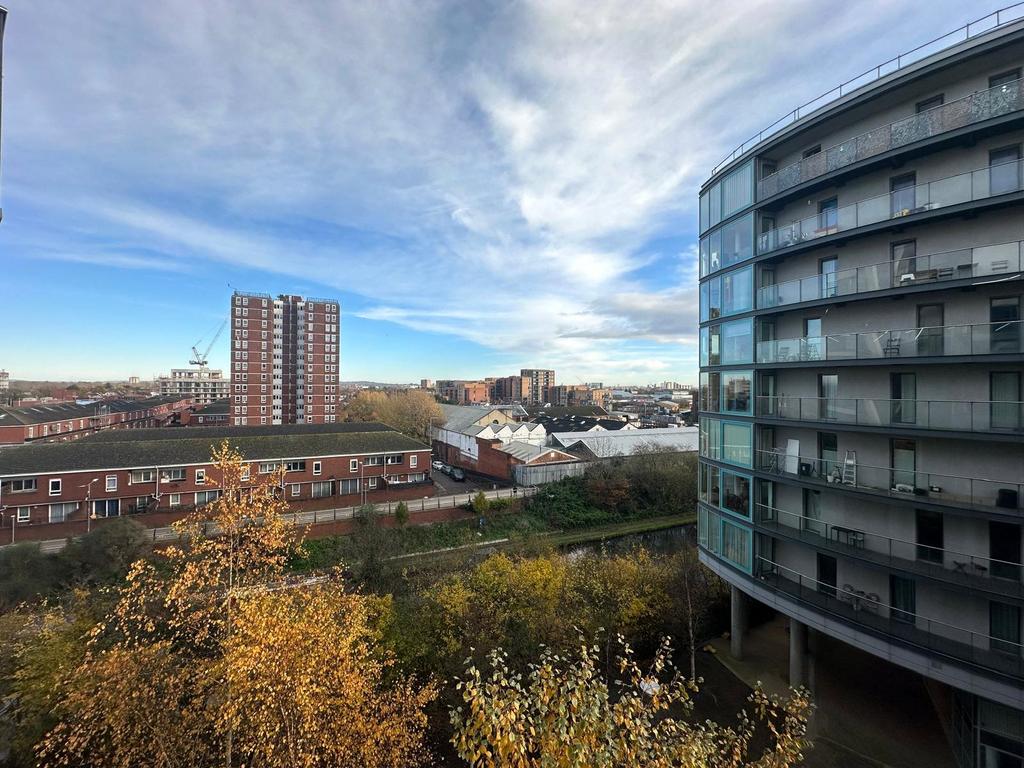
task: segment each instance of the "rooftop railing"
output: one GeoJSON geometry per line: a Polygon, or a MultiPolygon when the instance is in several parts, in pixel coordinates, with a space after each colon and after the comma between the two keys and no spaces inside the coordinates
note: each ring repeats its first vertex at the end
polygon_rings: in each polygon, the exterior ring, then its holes
{"type": "Polygon", "coordinates": [[[911,287],[916,285],[989,276],[1011,275],[1022,270],[1022,241],[963,249],[880,262],[870,265],[810,276],[761,287],[758,292],[757,307],[761,309],[890,289],[911,287]]]}
{"type": "Polygon", "coordinates": [[[712,169],[711,176],[764,140],[822,107],[868,84],[957,44],[1024,18],[1024,1],[1000,9],[878,65],[798,107],[744,142],[712,169]]]}
{"type": "Polygon", "coordinates": [[[903,645],[1018,679],[1024,676],[1024,647],[1011,637],[1000,637],[967,629],[941,620],[929,618],[916,613],[912,605],[898,606],[884,602],[879,595],[862,591],[849,584],[840,585],[823,582],[758,555],[759,578],[762,583],[803,603],[903,645]]]}
{"type": "Polygon", "coordinates": [[[950,131],[1024,109],[1024,93],[1020,79],[981,91],[876,128],[837,144],[785,167],[758,182],[758,201],[848,165],[950,131]]]}
{"type": "Polygon", "coordinates": [[[1022,341],[1022,321],[940,326],[834,334],[757,342],[757,362],[763,364],[798,362],[885,359],[899,359],[923,357],[973,356],[1003,354],[1019,354],[1024,348],[1022,341]]]}
{"type": "Polygon", "coordinates": [[[897,467],[881,467],[857,462],[855,477],[844,481],[842,473],[843,465],[838,457],[834,459],[800,456],[786,453],[783,448],[755,450],[756,469],[768,473],[799,477],[801,481],[839,490],[855,490],[886,497],[962,508],[967,507],[983,510],[996,510],[1010,515],[1022,516],[1021,503],[1024,498],[1024,485],[1019,477],[1011,480],[1001,480],[961,476],[897,467]]]}
{"type": "Polygon", "coordinates": [[[892,428],[910,428],[985,433],[1024,433],[1024,402],[1008,401],[983,401],[818,397],[778,396],[757,396],[756,401],[756,415],[777,419],[892,428]]]}
{"type": "Polygon", "coordinates": [[[1021,191],[1024,161],[1016,160],[970,171],[934,181],[911,185],[840,207],[823,210],[817,214],[761,234],[758,238],[758,253],[763,254],[877,223],[902,218],[951,206],[1021,191]]]}
{"type": "Polygon", "coordinates": [[[841,525],[761,504],[756,505],[756,521],[763,526],[789,537],[801,540],[820,548],[883,566],[933,578],[970,588],[980,588],[1000,595],[1018,598],[1024,597],[1023,564],[961,552],[954,549],[936,547],[863,530],[846,523],[841,525]]]}

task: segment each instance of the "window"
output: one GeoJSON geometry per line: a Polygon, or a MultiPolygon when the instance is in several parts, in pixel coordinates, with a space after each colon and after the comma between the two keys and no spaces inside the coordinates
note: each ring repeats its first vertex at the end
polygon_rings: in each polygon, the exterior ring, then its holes
{"type": "Polygon", "coordinates": [[[830,433],[818,432],[818,446],[819,472],[821,477],[826,477],[833,474],[834,471],[838,471],[838,439],[836,433],[830,433]]]}
{"type": "Polygon", "coordinates": [[[989,88],[1003,87],[1005,91],[1005,88],[1010,85],[1021,79],[1021,69],[1017,68],[989,77],[989,88]]]}
{"type": "Polygon", "coordinates": [[[753,255],[753,212],[723,227],[721,231],[721,266],[726,267],[750,259],[753,255]]]}
{"type": "Polygon", "coordinates": [[[916,351],[918,356],[940,356],[944,354],[944,306],[940,304],[926,304],[917,306],[917,321],[919,330],[917,334],[916,351]]]}
{"type": "Polygon", "coordinates": [[[990,605],[990,622],[991,650],[998,651],[1020,657],[1022,648],[1021,643],[1021,614],[1020,607],[992,601],[990,605]]]}
{"type": "Polygon", "coordinates": [[[300,484],[294,483],[296,484],[290,484],[289,487],[290,497],[299,497],[301,488],[300,484]]]}
{"type": "Polygon", "coordinates": [[[721,461],[732,464],[749,467],[752,463],[752,425],[748,423],[723,422],[721,442],[722,446],[721,455],[721,461]]]}
{"type": "Polygon", "coordinates": [[[748,519],[751,517],[751,495],[750,490],[751,478],[726,471],[721,471],[721,486],[722,508],[748,519]]]}
{"type": "Polygon", "coordinates": [[[384,466],[384,456],[380,455],[375,455],[366,457],[363,462],[365,466],[384,466]]]}
{"type": "Polygon", "coordinates": [[[916,539],[916,558],[921,561],[942,564],[944,560],[944,544],[943,519],[941,513],[935,511],[915,509],[916,539]]]}
{"type": "Polygon", "coordinates": [[[749,363],[753,362],[753,323],[751,318],[724,323],[721,327],[721,360],[723,364],[749,363]]]}
{"type": "Polygon", "coordinates": [[[306,467],[306,462],[303,460],[294,460],[286,463],[285,468],[287,472],[304,472],[306,467]]]}
{"type": "Polygon", "coordinates": [[[240,480],[242,481],[246,481],[250,480],[250,465],[246,464],[241,467],[240,480]]]}
{"type": "Polygon", "coordinates": [[[700,411],[709,412],[718,412],[720,409],[720,390],[721,374],[717,372],[704,372],[700,374],[700,394],[699,407],[700,411]]]}
{"type": "Polygon", "coordinates": [[[416,468],[418,465],[418,456],[414,454],[410,455],[410,460],[409,464],[410,468],[416,468]]]}
{"type": "Polygon", "coordinates": [[[195,505],[198,507],[214,502],[219,498],[220,492],[217,490],[211,490],[207,491],[195,492],[195,505]]]}
{"type": "Polygon", "coordinates": [[[892,489],[898,492],[910,493],[916,489],[916,444],[914,440],[898,439],[891,439],[892,479],[892,489]]]}
{"type": "Polygon", "coordinates": [[[197,485],[204,485],[206,481],[206,469],[196,469],[195,474],[195,481],[197,485]]]}
{"type": "Polygon", "coordinates": [[[369,477],[368,480],[368,489],[376,489],[378,486],[378,477],[369,477]]]}
{"type": "Polygon", "coordinates": [[[61,479],[50,479],[48,485],[48,492],[50,496],[60,496],[62,488],[62,483],[61,479]]]}
{"type": "Polygon", "coordinates": [[[338,482],[338,495],[342,496],[355,494],[359,492],[359,479],[344,479],[339,481],[338,482]]]}
{"type": "Polygon", "coordinates": [[[700,366],[715,365],[721,364],[720,345],[720,334],[721,326],[716,325],[700,329],[700,366]]]}
{"type": "Polygon", "coordinates": [[[824,420],[835,420],[838,415],[838,398],[839,378],[838,374],[818,374],[818,418],[824,420]]]}
{"type": "Polygon", "coordinates": [[[320,461],[314,461],[312,465],[312,475],[320,475],[322,471],[322,465],[320,461]]]}
{"type": "Polygon", "coordinates": [[[833,598],[836,597],[837,592],[836,588],[837,584],[837,563],[836,558],[826,555],[818,553],[816,558],[817,578],[818,583],[817,587],[819,592],[833,598]]]}
{"type": "Polygon", "coordinates": [[[721,294],[719,302],[717,292],[717,279],[711,281],[710,298],[710,319],[714,319],[719,314],[717,309],[720,305],[722,315],[730,315],[748,311],[753,308],[753,267],[749,266],[726,274],[721,277],[721,294]]]}
{"type": "Polygon", "coordinates": [[[50,504],[48,512],[48,522],[55,523],[64,522],[77,508],[77,503],[71,502],[67,503],[50,504]]]}
{"type": "Polygon", "coordinates": [[[818,207],[818,230],[830,230],[836,228],[838,224],[838,198],[833,197],[826,200],[820,201],[818,207]]]}
{"type": "Polygon", "coordinates": [[[168,503],[170,507],[177,507],[181,505],[181,493],[172,493],[174,494],[169,494],[168,503]]]}
{"type": "Polygon", "coordinates": [[[117,475],[107,475],[105,478],[105,491],[117,491],[117,475]]]}
{"type": "Polygon", "coordinates": [[[942,94],[937,95],[918,102],[915,107],[915,112],[919,114],[943,105],[944,103],[944,95],[942,94]]]}
{"type": "Polygon", "coordinates": [[[916,373],[893,373],[890,380],[891,390],[890,421],[895,424],[916,424],[916,373]]]}
{"type": "Polygon", "coordinates": [[[14,493],[25,493],[37,491],[37,478],[15,478],[10,481],[9,486],[9,492],[14,493]]]}
{"type": "Polygon", "coordinates": [[[748,414],[752,413],[752,401],[751,397],[753,374],[750,370],[740,372],[723,372],[722,377],[722,397],[725,412],[748,414]]]}
{"type": "Polygon", "coordinates": [[[1016,371],[990,373],[990,426],[995,429],[1019,430],[1022,424],[1021,385],[1021,373],[1016,371]]]}
{"type": "Polygon", "coordinates": [[[31,517],[31,508],[26,506],[22,506],[16,508],[16,516],[17,522],[22,523],[29,522],[31,517]]]}
{"type": "Polygon", "coordinates": [[[92,517],[97,518],[114,517],[119,516],[120,512],[119,505],[119,499],[101,499],[92,501],[92,517]]]}
{"type": "Polygon", "coordinates": [[[916,619],[916,593],[915,584],[913,580],[891,575],[890,580],[890,595],[891,613],[890,618],[894,620],[914,624],[916,619]]]}
{"type": "Polygon", "coordinates": [[[753,201],[753,165],[751,161],[729,174],[722,182],[722,214],[724,218],[750,205],[753,201]]]}
{"type": "Polygon", "coordinates": [[[334,495],[334,483],[331,481],[321,481],[312,483],[312,498],[319,498],[328,497],[334,495]]]}
{"type": "Polygon", "coordinates": [[[359,470],[359,463],[357,459],[350,459],[350,471],[354,472],[359,470]]]}
{"type": "Polygon", "coordinates": [[[701,456],[715,460],[720,459],[721,434],[721,422],[716,419],[712,419],[705,417],[700,417],[699,422],[699,451],[701,456]]]}
{"type": "Polygon", "coordinates": [[[994,150],[989,152],[989,194],[998,195],[1017,191],[1021,189],[1021,165],[1020,160],[1021,154],[1019,144],[994,150]]]}
{"type": "Polygon", "coordinates": [[[894,177],[890,181],[890,199],[891,207],[890,214],[892,218],[912,213],[916,206],[916,173],[909,173],[894,177]]]}
{"type": "Polygon", "coordinates": [[[891,243],[890,249],[893,268],[893,285],[898,286],[914,280],[917,269],[916,262],[916,239],[891,243]]]}
{"type": "Polygon", "coordinates": [[[261,462],[258,466],[258,470],[259,474],[269,474],[274,472],[278,470],[279,464],[276,462],[261,462]]]}
{"type": "Polygon", "coordinates": [[[403,456],[400,454],[392,454],[386,456],[386,464],[391,465],[398,465],[403,463],[403,456]]]}
{"type": "Polygon", "coordinates": [[[817,144],[807,149],[802,152],[802,158],[805,159],[821,153],[821,145],[817,144]]]}
{"type": "Polygon", "coordinates": [[[1021,569],[1022,551],[1021,532],[1022,528],[1020,524],[997,521],[989,521],[989,542],[990,572],[993,577],[1011,580],[1018,583],[1021,578],[1021,569]]]}

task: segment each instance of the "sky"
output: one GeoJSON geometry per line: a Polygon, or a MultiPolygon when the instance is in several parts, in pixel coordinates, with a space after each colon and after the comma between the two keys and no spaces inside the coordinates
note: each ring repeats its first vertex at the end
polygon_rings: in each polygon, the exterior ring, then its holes
{"type": "MultiPolygon", "coordinates": [[[[561,383],[697,382],[697,191],[716,163],[752,134],[838,83],[1007,3],[942,0],[643,2],[524,0],[518,2],[181,0],[177,2],[0,0],[9,10],[4,52],[0,260],[0,365],[16,379],[114,379],[152,376],[187,364],[192,344],[205,348],[228,312],[231,289],[337,298],[342,304],[341,379],[398,382],[513,374],[523,367],[553,367],[561,383]]],[[[227,332],[212,347],[211,364],[228,368],[227,332]]]]}

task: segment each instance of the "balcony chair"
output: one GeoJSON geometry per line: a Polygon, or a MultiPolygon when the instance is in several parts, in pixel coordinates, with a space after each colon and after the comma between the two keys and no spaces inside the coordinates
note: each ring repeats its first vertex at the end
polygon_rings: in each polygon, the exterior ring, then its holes
{"type": "Polygon", "coordinates": [[[885,358],[900,357],[900,351],[901,339],[897,338],[889,338],[883,348],[883,354],[885,358]]]}

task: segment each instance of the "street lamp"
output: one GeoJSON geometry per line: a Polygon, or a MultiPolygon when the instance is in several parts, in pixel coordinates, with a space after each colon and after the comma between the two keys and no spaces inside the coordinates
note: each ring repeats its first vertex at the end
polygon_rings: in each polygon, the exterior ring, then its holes
{"type": "Polygon", "coordinates": [[[78,487],[87,489],[85,501],[85,509],[87,520],[87,533],[91,532],[91,524],[92,514],[89,508],[89,505],[91,493],[91,488],[92,484],[99,481],[99,478],[94,478],[86,484],[78,487]]]}

